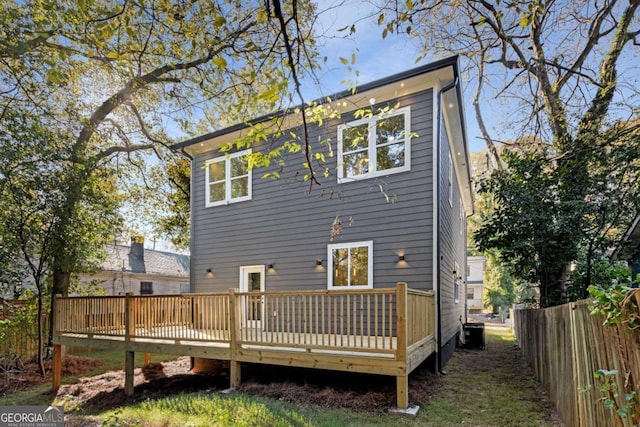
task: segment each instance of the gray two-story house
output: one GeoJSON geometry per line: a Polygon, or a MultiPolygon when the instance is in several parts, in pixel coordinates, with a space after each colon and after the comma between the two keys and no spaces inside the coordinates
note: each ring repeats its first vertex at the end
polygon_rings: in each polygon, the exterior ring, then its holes
{"type": "Polygon", "coordinates": [[[240,385],[242,363],[271,364],[395,376],[398,408],[408,408],[408,375],[431,356],[440,370],[455,349],[465,314],[466,276],[466,217],[473,212],[461,92],[457,58],[449,58],[363,85],[352,91],[337,94],[309,106],[307,139],[300,122],[300,108],[206,134],[175,146],[192,159],[192,209],[190,293],[179,295],[117,295],[105,297],[55,297],[54,360],[53,388],[60,387],[62,345],[76,345],[125,350],[125,394],[134,393],[134,352],[157,352],[190,356],[219,368],[229,367],[231,387],[240,385]],[[267,166],[250,167],[261,153],[267,155],[282,146],[289,148],[267,166]],[[311,171],[305,163],[311,162],[317,181],[310,186],[311,171]],[[259,134],[256,142],[245,144],[259,134]]]}
{"type": "MultiPolygon", "coordinates": [[[[453,57],[390,76],[329,97],[331,111],[339,111],[339,117],[308,125],[314,160],[319,152],[325,161],[322,167],[327,173],[315,173],[319,183],[310,186],[304,153],[284,155],[284,163],[265,168],[249,168],[247,158],[253,152],[270,150],[295,136],[300,140],[303,134],[295,111],[282,111],[281,116],[291,115],[284,123],[292,128],[243,150],[221,149],[247,135],[252,127],[243,124],[220,130],[177,144],[192,160],[191,291],[196,293],[224,291],[237,286],[241,292],[362,290],[392,287],[398,282],[406,282],[411,289],[432,290],[435,294],[435,320],[440,367],[452,355],[465,314],[466,244],[466,218],[473,212],[461,88],[457,59],[453,57]],[[279,179],[264,178],[265,174],[276,171],[279,179]]],[[[272,116],[255,119],[250,124],[268,123],[272,116]]],[[[273,316],[261,307],[258,316],[273,316]]]]}

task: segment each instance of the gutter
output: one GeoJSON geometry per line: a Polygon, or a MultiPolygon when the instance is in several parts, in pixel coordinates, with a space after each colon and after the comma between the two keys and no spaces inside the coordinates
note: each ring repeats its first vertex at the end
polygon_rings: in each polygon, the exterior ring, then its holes
{"type": "Polygon", "coordinates": [[[438,292],[436,292],[437,332],[437,340],[438,346],[436,366],[437,372],[443,375],[447,375],[447,372],[442,369],[442,358],[441,354],[442,338],[441,294],[441,244],[440,233],[441,225],[440,204],[441,200],[440,196],[441,184],[440,180],[441,174],[441,146],[442,124],[442,99],[443,93],[456,87],[459,89],[458,67],[454,67],[455,78],[453,82],[442,88],[438,91],[437,100],[437,109],[438,115],[437,119],[436,146],[436,160],[437,164],[436,171],[436,177],[437,183],[436,187],[437,215],[436,237],[437,241],[436,258],[437,262],[436,275],[436,282],[438,286],[438,292]]]}

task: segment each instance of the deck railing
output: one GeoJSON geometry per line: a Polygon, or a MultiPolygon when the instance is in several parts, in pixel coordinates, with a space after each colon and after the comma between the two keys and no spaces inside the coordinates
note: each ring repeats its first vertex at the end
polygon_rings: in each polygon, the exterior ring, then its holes
{"type": "Polygon", "coordinates": [[[122,339],[126,341],[158,340],[178,344],[182,342],[221,343],[236,348],[246,346],[298,348],[308,351],[320,350],[364,352],[398,357],[405,353],[407,348],[429,337],[434,338],[434,293],[408,289],[405,283],[400,283],[394,288],[340,291],[241,292],[232,289],[229,293],[149,296],[56,297],[55,331],[57,335],[79,335],[94,339],[122,339]]]}
{"type": "Polygon", "coordinates": [[[235,293],[235,299],[239,301],[238,324],[238,340],[241,345],[258,345],[288,347],[301,347],[307,349],[325,349],[374,352],[379,353],[393,353],[396,348],[396,288],[359,291],[315,291],[235,293]]]}

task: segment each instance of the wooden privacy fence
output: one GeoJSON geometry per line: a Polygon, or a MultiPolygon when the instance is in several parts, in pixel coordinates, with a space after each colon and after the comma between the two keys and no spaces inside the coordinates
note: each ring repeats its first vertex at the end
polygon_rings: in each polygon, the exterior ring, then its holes
{"type": "MultiPolygon", "coordinates": [[[[617,371],[615,378],[618,393],[616,407],[621,407],[625,402],[625,385],[636,389],[640,388],[640,333],[629,334],[623,326],[603,326],[604,317],[590,315],[589,299],[549,308],[514,310],[514,331],[524,356],[547,391],[567,426],[611,426],[620,421],[611,410],[605,409],[600,390],[604,380],[594,378],[594,373],[599,370],[617,371]]],[[[636,291],[634,297],[640,307],[640,291],[636,291]]],[[[628,418],[623,421],[626,427],[634,424],[628,418]]]]}
{"type": "MultiPolygon", "coordinates": [[[[36,320],[27,318],[26,315],[18,315],[17,310],[23,310],[26,304],[22,301],[10,302],[3,301],[0,313],[0,368],[5,370],[16,368],[19,364],[36,358],[38,351],[38,332],[36,320]]],[[[45,337],[49,326],[47,315],[43,313],[42,320],[42,333],[45,337]]]]}

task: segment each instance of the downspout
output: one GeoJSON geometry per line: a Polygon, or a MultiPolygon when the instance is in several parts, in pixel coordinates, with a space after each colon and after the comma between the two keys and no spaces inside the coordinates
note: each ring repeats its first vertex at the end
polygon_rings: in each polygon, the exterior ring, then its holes
{"type": "MultiPolygon", "coordinates": [[[[192,293],[194,292],[195,286],[193,278],[194,266],[194,261],[193,253],[194,255],[193,239],[191,236],[193,235],[194,225],[194,206],[193,197],[190,196],[189,200],[190,206],[190,227],[191,233],[190,240],[189,244],[190,254],[189,260],[190,264],[189,269],[189,285],[190,287],[189,292],[192,293]]],[[[190,188],[193,189],[194,170],[193,163],[193,156],[187,153],[184,147],[179,150],[184,156],[190,160],[190,188]]]]}
{"type": "Polygon", "coordinates": [[[443,375],[447,375],[447,372],[442,369],[442,335],[441,296],[441,241],[440,237],[441,221],[440,209],[441,171],[441,147],[442,121],[443,117],[441,109],[442,103],[442,96],[444,92],[450,90],[458,85],[458,76],[456,75],[453,82],[445,86],[438,91],[437,102],[437,111],[438,115],[437,119],[436,146],[436,176],[437,182],[436,189],[437,211],[436,238],[437,240],[436,253],[437,266],[436,271],[436,282],[438,286],[438,292],[436,292],[437,331],[437,336],[438,350],[436,355],[437,359],[437,372],[443,375]]]}

